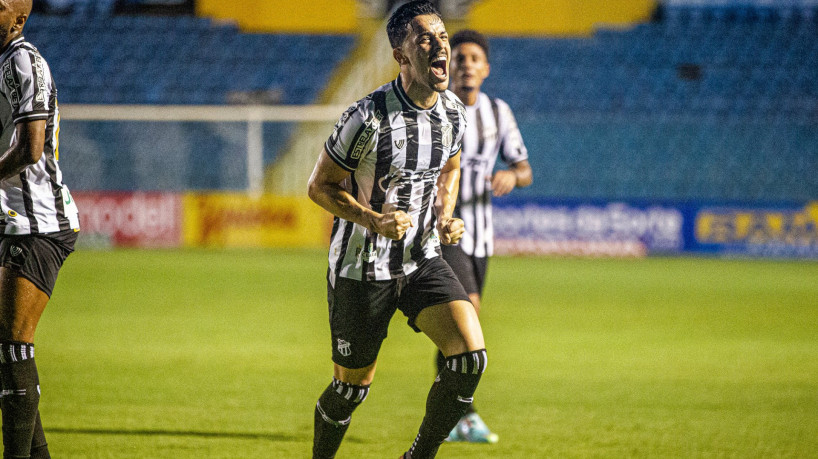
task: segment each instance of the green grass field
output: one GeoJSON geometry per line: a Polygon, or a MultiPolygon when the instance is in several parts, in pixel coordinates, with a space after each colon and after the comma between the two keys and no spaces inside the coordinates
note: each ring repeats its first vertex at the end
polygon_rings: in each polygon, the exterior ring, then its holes
{"type": "MultiPolygon", "coordinates": [[[[501,437],[497,445],[443,444],[438,458],[639,457],[818,457],[818,263],[677,258],[673,259],[615,260],[497,258],[491,262],[482,318],[491,362],[475,397],[482,416],[501,437]]],[[[41,413],[54,458],[306,458],[310,456],[314,402],[331,379],[329,327],[326,314],[325,253],[313,251],[81,251],[69,257],[37,333],[37,358],[42,388],[41,413]]],[[[410,446],[421,419],[427,392],[433,378],[433,347],[424,336],[412,333],[398,312],[382,351],[378,371],[368,399],[357,411],[338,458],[395,458],[410,446]]]]}

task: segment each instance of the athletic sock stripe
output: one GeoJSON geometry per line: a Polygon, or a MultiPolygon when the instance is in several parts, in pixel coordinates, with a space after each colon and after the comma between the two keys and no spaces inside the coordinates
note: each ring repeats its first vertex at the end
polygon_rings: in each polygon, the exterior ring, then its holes
{"type": "Polygon", "coordinates": [[[333,378],[332,386],[333,390],[346,399],[355,403],[360,403],[364,401],[368,395],[370,385],[363,386],[346,383],[333,378]]]}
{"type": "Polygon", "coordinates": [[[351,416],[344,420],[336,421],[330,418],[323,409],[320,404],[320,402],[316,403],[316,408],[324,421],[337,427],[345,426],[349,424],[351,420],[351,416]]]}
{"type": "Polygon", "coordinates": [[[0,342],[0,363],[11,363],[28,360],[34,358],[34,345],[30,343],[16,342],[0,342]]]}
{"type": "Polygon", "coordinates": [[[446,359],[446,367],[450,370],[458,373],[479,375],[483,373],[487,366],[487,351],[484,349],[451,356],[446,359]]]}

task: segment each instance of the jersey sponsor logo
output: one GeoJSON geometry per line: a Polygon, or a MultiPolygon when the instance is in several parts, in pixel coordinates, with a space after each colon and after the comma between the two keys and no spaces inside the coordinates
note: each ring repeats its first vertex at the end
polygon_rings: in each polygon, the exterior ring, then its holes
{"type": "Polygon", "coordinates": [[[378,181],[378,185],[384,193],[390,188],[411,182],[411,183],[436,181],[441,171],[437,169],[428,169],[430,170],[415,171],[399,170],[384,176],[378,181]]]}
{"type": "Polygon", "coordinates": [[[481,158],[468,158],[461,164],[464,166],[475,169],[483,169],[488,167],[489,163],[488,159],[481,158]]]}
{"type": "Polygon", "coordinates": [[[371,243],[368,244],[367,250],[362,253],[362,260],[367,263],[373,261],[377,260],[377,252],[374,248],[374,245],[371,243]]]}
{"type": "Polygon", "coordinates": [[[386,114],[382,112],[379,108],[375,108],[373,115],[378,124],[380,124],[383,119],[385,118],[386,114]]]}
{"type": "Polygon", "coordinates": [[[482,134],[483,139],[486,141],[493,141],[498,137],[498,133],[497,129],[492,127],[493,128],[485,128],[482,134]]]}
{"type": "Polygon", "coordinates": [[[330,146],[335,145],[338,141],[339,135],[340,137],[340,132],[353,113],[357,108],[357,106],[352,106],[347,109],[341,116],[339,121],[335,125],[334,130],[329,140],[330,146]]]}
{"type": "Polygon", "coordinates": [[[433,247],[437,247],[440,246],[440,241],[436,231],[431,233],[430,238],[430,242],[433,247]]]}
{"type": "Polygon", "coordinates": [[[462,118],[466,118],[466,114],[465,105],[459,104],[452,100],[444,99],[444,106],[451,110],[456,110],[462,118]]]}
{"type": "Polygon", "coordinates": [[[445,107],[451,110],[455,110],[460,111],[460,107],[455,101],[448,99],[444,99],[443,101],[445,107]]]}
{"type": "Polygon", "coordinates": [[[337,349],[340,354],[345,357],[349,357],[352,354],[351,349],[351,344],[348,342],[344,340],[339,338],[338,340],[337,338],[337,349]]]}
{"type": "Polygon", "coordinates": [[[450,148],[452,146],[453,138],[453,128],[451,124],[442,124],[441,127],[441,133],[442,137],[441,141],[444,147],[450,148]]]}
{"type": "Polygon", "coordinates": [[[14,77],[12,70],[12,61],[6,61],[3,66],[3,76],[4,82],[9,91],[8,96],[10,102],[13,107],[18,107],[20,100],[20,88],[14,77]]]}
{"type": "Polygon", "coordinates": [[[357,108],[358,107],[355,106],[348,108],[342,115],[338,124],[339,126],[344,124],[348,121],[352,114],[357,108]]]}
{"type": "Polygon", "coordinates": [[[377,129],[380,122],[377,118],[373,118],[366,123],[364,130],[359,137],[350,155],[351,159],[359,159],[374,133],[377,129]]]}
{"type": "Polygon", "coordinates": [[[40,103],[45,104],[46,85],[44,65],[42,57],[38,54],[34,54],[34,72],[35,72],[38,85],[37,92],[35,95],[35,101],[40,103]]]}

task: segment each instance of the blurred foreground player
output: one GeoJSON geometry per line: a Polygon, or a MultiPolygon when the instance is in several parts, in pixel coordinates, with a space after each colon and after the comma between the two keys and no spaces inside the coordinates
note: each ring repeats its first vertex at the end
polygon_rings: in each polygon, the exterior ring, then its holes
{"type": "Polygon", "coordinates": [[[401,74],[349,108],[340,119],[319,158],[309,182],[309,196],[335,216],[329,251],[328,295],[334,378],[316,403],[313,458],[334,458],[356,407],[365,400],[374,377],[378,353],[393,314],[399,308],[415,331],[425,333],[444,354],[444,364],[427,396],[426,413],[413,444],[401,457],[414,459],[431,458],[468,407],[488,362],[482,333],[475,309],[448,265],[439,257],[439,244],[456,244],[464,232],[462,220],[451,217],[456,200],[459,176],[460,143],[464,127],[464,107],[447,88],[450,51],[447,32],[437,10],[427,1],[412,1],[398,8],[390,18],[386,29],[401,74]]]}
{"type": "Polygon", "coordinates": [[[59,270],[66,257],[72,252],[79,227],[77,210],[69,192],[62,182],[62,175],[57,162],[59,121],[55,86],[48,66],[35,47],[23,40],[22,31],[31,9],[31,0],[0,0],[0,34],[2,75],[0,79],[0,120],[2,124],[0,143],[7,147],[0,157],[0,206],[3,214],[0,221],[0,376],[2,382],[2,433],[5,458],[49,458],[49,454],[38,410],[40,391],[33,344],[35,329],[52,292],[59,270]]]}
{"type": "MultiPolygon", "coordinates": [[[[443,257],[450,265],[467,292],[472,303],[479,315],[488,259],[493,253],[493,233],[491,197],[506,195],[516,187],[524,187],[532,184],[532,170],[527,160],[528,156],[513,114],[508,105],[500,99],[491,98],[481,91],[481,85],[490,72],[488,40],[481,34],[472,30],[463,30],[453,35],[450,42],[452,50],[451,69],[451,89],[466,105],[467,127],[463,137],[459,196],[454,215],[464,221],[466,231],[459,245],[442,247],[443,257]],[[508,168],[493,173],[498,155],[508,168]]],[[[495,443],[499,437],[490,431],[472,406],[449,435],[448,440],[484,443],[495,443]]],[[[445,362],[444,355],[438,354],[437,364],[438,372],[445,362]]]]}

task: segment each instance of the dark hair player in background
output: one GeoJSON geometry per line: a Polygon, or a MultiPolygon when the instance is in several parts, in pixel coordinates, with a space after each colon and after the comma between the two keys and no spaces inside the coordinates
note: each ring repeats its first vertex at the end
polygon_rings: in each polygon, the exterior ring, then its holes
{"type": "MultiPolygon", "coordinates": [[[[532,184],[532,170],[527,160],[528,155],[512,111],[504,101],[490,97],[481,91],[481,85],[490,72],[488,41],[481,33],[471,30],[463,30],[453,35],[450,42],[452,50],[451,68],[451,89],[466,106],[467,128],[463,137],[459,196],[454,215],[464,221],[466,231],[458,245],[442,247],[443,255],[463,285],[479,315],[488,259],[493,254],[493,230],[491,200],[492,196],[503,196],[517,187],[524,187],[532,184]],[[508,168],[493,173],[498,156],[508,168]]],[[[461,441],[495,443],[499,437],[490,431],[472,406],[448,437],[448,441],[461,441]]],[[[437,364],[439,370],[445,362],[442,354],[438,354],[437,364]]]]}

